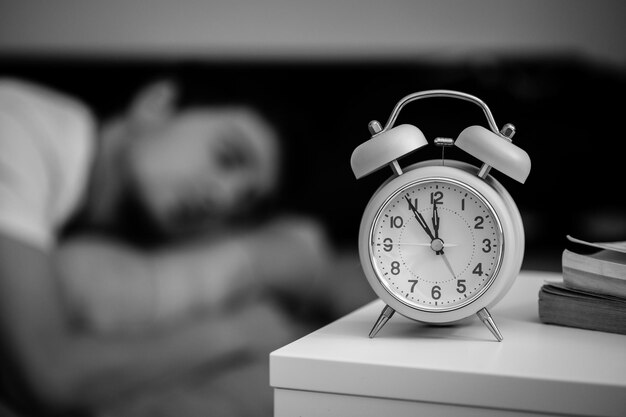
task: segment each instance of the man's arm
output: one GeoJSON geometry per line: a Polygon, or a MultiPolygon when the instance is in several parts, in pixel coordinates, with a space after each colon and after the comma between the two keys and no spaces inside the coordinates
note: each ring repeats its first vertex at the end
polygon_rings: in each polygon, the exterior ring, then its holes
{"type": "Polygon", "coordinates": [[[70,295],[70,303],[89,324],[102,331],[130,329],[175,321],[199,310],[211,313],[226,311],[260,296],[273,289],[312,295],[312,290],[320,286],[314,282],[328,262],[328,250],[321,228],[310,220],[289,218],[279,220],[257,229],[228,233],[218,238],[195,240],[168,246],[158,250],[140,251],[111,240],[86,236],[62,245],[57,255],[64,291],[70,295]]]}
{"type": "Polygon", "coordinates": [[[0,234],[0,330],[5,348],[35,395],[48,406],[67,407],[90,407],[104,400],[129,392],[146,384],[189,371],[201,365],[220,362],[252,346],[267,351],[286,342],[289,337],[272,311],[262,307],[238,311],[228,321],[219,316],[191,323],[145,333],[140,336],[128,337],[99,336],[79,331],[71,326],[63,306],[56,279],[54,261],[46,253],[0,234]],[[272,327],[261,323],[262,321],[273,322],[272,327]]]}

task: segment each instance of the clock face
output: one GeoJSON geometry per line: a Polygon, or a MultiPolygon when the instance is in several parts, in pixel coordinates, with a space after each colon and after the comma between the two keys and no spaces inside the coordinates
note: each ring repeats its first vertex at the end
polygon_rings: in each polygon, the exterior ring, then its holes
{"type": "Polygon", "coordinates": [[[500,221],[488,202],[477,191],[458,181],[440,178],[430,178],[412,182],[396,190],[380,207],[370,229],[369,254],[376,276],[391,295],[411,308],[428,311],[448,311],[460,308],[472,302],[490,286],[498,273],[503,253],[503,235],[500,221]]]}

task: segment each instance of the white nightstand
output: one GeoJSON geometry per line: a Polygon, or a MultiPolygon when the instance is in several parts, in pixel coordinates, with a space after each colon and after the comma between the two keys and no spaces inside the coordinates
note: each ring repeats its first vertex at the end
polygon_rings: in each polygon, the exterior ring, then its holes
{"type": "Polygon", "coordinates": [[[373,302],[327,326],[270,354],[270,383],[275,391],[275,417],[364,416],[473,416],[478,415],[501,416],[556,415],[626,416],[626,336],[541,324],[537,312],[537,293],[545,279],[560,279],[560,274],[523,272],[505,298],[491,312],[505,339],[500,344],[478,319],[457,326],[431,327],[416,323],[396,314],[373,340],[367,336],[383,305],[380,301],[373,302]]]}

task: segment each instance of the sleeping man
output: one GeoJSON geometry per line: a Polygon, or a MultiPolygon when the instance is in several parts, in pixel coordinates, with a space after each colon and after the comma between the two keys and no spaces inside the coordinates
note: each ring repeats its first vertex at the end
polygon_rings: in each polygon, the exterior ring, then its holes
{"type": "MultiPolygon", "coordinates": [[[[208,369],[218,376],[225,365],[258,356],[265,363],[269,352],[293,339],[299,332],[266,297],[268,289],[308,288],[323,268],[328,255],[321,230],[314,222],[301,218],[281,218],[245,228],[237,220],[254,209],[256,202],[273,192],[278,176],[278,147],[273,129],[253,109],[233,107],[175,109],[176,87],[164,81],[146,87],[120,116],[99,124],[84,103],[24,80],[0,79],[0,324],[2,347],[2,402],[27,414],[36,410],[101,410],[146,388],[199,369],[208,369]],[[134,227],[161,236],[161,244],[148,247],[129,243],[114,231],[134,227]],[[87,226],[69,233],[67,224],[87,226]]],[[[204,395],[202,415],[261,415],[271,398],[263,393],[254,405],[246,405],[246,393],[231,398],[216,385],[214,395],[204,395]]],[[[242,388],[255,379],[241,370],[229,382],[242,388]]],[[[267,386],[266,373],[261,372],[261,383],[267,386]]],[[[174,414],[186,415],[180,407],[174,414]]]]}

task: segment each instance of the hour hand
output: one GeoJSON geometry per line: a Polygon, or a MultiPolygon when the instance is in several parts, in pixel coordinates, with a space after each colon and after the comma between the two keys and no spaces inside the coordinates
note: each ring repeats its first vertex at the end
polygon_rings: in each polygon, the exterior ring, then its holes
{"type": "Polygon", "coordinates": [[[437,207],[437,203],[435,201],[433,204],[433,210],[432,221],[434,232],[435,239],[436,238],[440,237],[438,235],[440,219],[438,213],[437,207]]]}
{"type": "Polygon", "coordinates": [[[416,208],[412,203],[409,198],[405,194],[405,198],[408,204],[410,209],[413,213],[416,219],[420,225],[424,230],[429,237],[430,237],[431,241],[435,239],[435,238],[422,214],[418,212],[416,208]]]}

